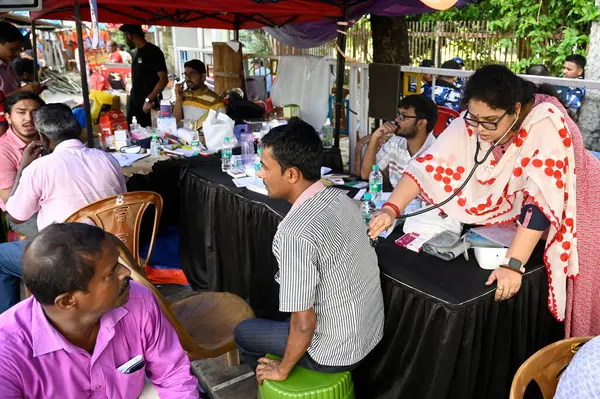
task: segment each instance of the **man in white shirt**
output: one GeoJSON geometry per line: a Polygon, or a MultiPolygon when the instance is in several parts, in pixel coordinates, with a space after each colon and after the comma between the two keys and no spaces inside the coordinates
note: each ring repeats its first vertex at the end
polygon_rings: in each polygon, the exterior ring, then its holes
{"type": "Polygon", "coordinates": [[[126,49],[126,46],[123,44],[119,44],[121,45],[118,45],[120,55],[121,55],[123,62],[124,63],[131,64],[132,62],[132,58],[130,54],[126,49]]]}
{"type": "Polygon", "coordinates": [[[422,95],[409,95],[400,100],[398,107],[398,113],[394,122],[387,122],[374,132],[369,143],[361,165],[361,177],[367,180],[374,164],[378,164],[380,169],[389,179],[390,184],[394,187],[400,179],[409,161],[424,152],[435,140],[435,136],[431,133],[437,120],[437,107],[431,99],[422,95]]]}
{"type": "MultiPolygon", "coordinates": [[[[32,141],[26,145],[6,205],[6,218],[14,224],[22,223],[38,213],[37,224],[40,231],[47,226],[56,222],[61,222],[77,210],[93,202],[115,195],[125,193],[127,190],[121,167],[114,157],[100,150],[88,148],[79,140],[81,129],[70,108],[63,104],[48,104],[38,109],[33,120],[43,141],[32,141]],[[52,150],[49,155],[38,157],[45,150],[52,150]]],[[[0,244],[0,314],[19,301],[19,286],[21,275],[21,261],[27,241],[18,241],[0,244]]]]}

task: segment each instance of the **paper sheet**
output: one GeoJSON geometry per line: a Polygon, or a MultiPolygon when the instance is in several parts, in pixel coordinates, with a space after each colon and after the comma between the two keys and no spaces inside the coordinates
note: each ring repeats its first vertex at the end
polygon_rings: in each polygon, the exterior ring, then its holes
{"type": "Polygon", "coordinates": [[[260,185],[251,184],[247,186],[247,189],[254,192],[262,194],[266,196],[268,196],[268,192],[261,179],[260,184],[260,185]]]}
{"type": "Polygon", "coordinates": [[[375,203],[377,208],[380,210],[384,203],[388,201],[392,193],[390,192],[383,192],[382,194],[381,192],[381,196],[380,200],[375,203]]]}
{"type": "Polygon", "coordinates": [[[247,187],[250,185],[259,186],[265,187],[262,181],[263,180],[256,177],[241,177],[243,178],[232,179],[234,184],[237,186],[235,187],[242,188],[247,187]]]}
{"type": "Polygon", "coordinates": [[[150,155],[151,154],[145,153],[147,154],[133,154],[123,153],[117,152],[119,153],[110,153],[119,163],[121,167],[125,167],[130,166],[135,162],[150,155]]]}
{"type": "Polygon", "coordinates": [[[484,226],[470,229],[479,235],[487,239],[502,245],[509,248],[511,244],[516,233],[516,228],[513,228],[506,225],[496,225],[492,226],[484,226]]]}
{"type": "Polygon", "coordinates": [[[354,200],[358,200],[358,201],[362,200],[362,199],[364,195],[367,191],[366,189],[360,189],[356,195],[355,194],[354,200]]]}

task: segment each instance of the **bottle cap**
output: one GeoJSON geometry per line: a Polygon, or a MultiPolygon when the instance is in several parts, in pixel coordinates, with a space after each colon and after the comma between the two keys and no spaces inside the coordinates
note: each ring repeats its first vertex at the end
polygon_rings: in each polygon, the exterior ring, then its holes
{"type": "Polygon", "coordinates": [[[155,133],[152,138],[154,141],[154,139],[158,139],[158,137],[155,133]]]}
{"type": "Polygon", "coordinates": [[[258,148],[257,153],[257,154],[261,154],[262,152],[262,148],[258,148]]]}
{"type": "Polygon", "coordinates": [[[368,201],[372,199],[372,197],[371,193],[365,193],[363,197],[363,200],[368,201]]]}
{"type": "Polygon", "coordinates": [[[374,164],[372,169],[375,171],[379,170],[379,166],[378,164],[374,164]]]}
{"type": "Polygon", "coordinates": [[[230,141],[229,137],[225,137],[224,140],[225,141],[229,142],[230,141]]]}

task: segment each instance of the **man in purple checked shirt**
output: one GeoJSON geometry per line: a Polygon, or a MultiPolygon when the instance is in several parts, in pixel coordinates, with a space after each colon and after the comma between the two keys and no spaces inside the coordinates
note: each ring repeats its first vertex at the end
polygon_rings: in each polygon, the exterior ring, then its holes
{"type": "Polygon", "coordinates": [[[161,399],[198,398],[197,381],[190,373],[190,362],[180,344],[175,331],[161,311],[152,293],[144,287],[131,281],[129,269],[119,263],[117,248],[104,231],[94,226],[78,223],[52,224],[41,231],[31,242],[25,250],[22,267],[24,283],[33,295],[0,315],[0,390],[2,398],[55,398],[68,399],[91,398],[136,398],[159,394],[161,399]],[[125,371],[121,366],[135,358],[139,359],[125,371]]]}

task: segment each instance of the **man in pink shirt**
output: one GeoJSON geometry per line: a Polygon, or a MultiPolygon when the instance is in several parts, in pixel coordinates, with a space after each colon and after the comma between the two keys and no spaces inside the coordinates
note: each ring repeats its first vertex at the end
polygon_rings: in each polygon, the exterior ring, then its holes
{"type": "MultiPolygon", "coordinates": [[[[27,92],[18,92],[8,97],[5,102],[6,108],[6,117],[10,124],[10,127],[6,134],[0,137],[0,210],[6,211],[5,201],[7,201],[15,180],[25,147],[30,143],[40,138],[34,123],[34,115],[37,110],[44,105],[44,101],[40,97],[33,93],[27,92]]],[[[26,222],[18,225],[9,223],[9,229],[27,237],[31,237],[37,233],[37,217],[32,217],[26,222]]]]}
{"type": "Polygon", "coordinates": [[[39,83],[34,83],[26,85],[22,87],[16,74],[13,70],[10,65],[19,55],[22,51],[24,38],[18,28],[8,22],[0,21],[0,91],[3,91],[6,97],[18,91],[29,91],[38,94],[42,91],[39,83]]]}
{"type": "MultiPolygon", "coordinates": [[[[68,106],[61,104],[49,104],[36,111],[35,124],[44,142],[34,140],[25,147],[14,184],[6,204],[7,218],[10,222],[18,224],[29,219],[38,212],[37,224],[39,230],[55,222],[61,222],[77,210],[91,203],[101,199],[126,192],[126,187],[121,168],[115,158],[102,151],[85,147],[79,139],[81,128],[68,106]],[[51,154],[38,158],[47,149],[53,150],[51,154]]],[[[19,301],[19,281],[21,274],[21,259],[26,240],[0,244],[0,314],[19,301]]]]}
{"type": "Polygon", "coordinates": [[[145,385],[151,384],[161,399],[176,399],[199,398],[197,379],[190,374],[190,362],[179,342],[176,332],[162,312],[152,293],[146,288],[130,280],[130,270],[119,263],[119,253],[113,242],[100,228],[80,223],[52,224],[41,231],[26,248],[23,258],[23,280],[33,296],[21,302],[0,316],[0,391],[5,398],[55,398],[68,399],[91,398],[144,398],[145,385]],[[120,367],[129,362],[128,367],[120,367]]]}

